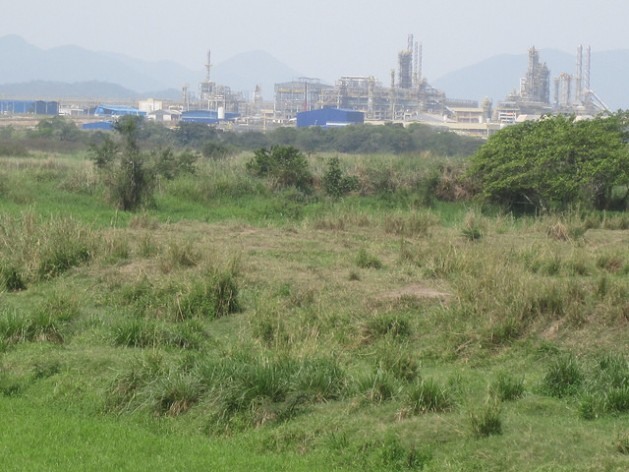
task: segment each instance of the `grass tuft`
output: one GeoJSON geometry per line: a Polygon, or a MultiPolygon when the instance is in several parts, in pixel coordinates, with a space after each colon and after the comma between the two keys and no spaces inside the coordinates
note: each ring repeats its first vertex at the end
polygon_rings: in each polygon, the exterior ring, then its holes
{"type": "Polygon", "coordinates": [[[469,414],[470,427],[473,436],[477,438],[487,437],[493,435],[501,435],[503,426],[501,417],[502,411],[500,402],[490,400],[482,407],[477,411],[471,411],[469,414]]]}
{"type": "Polygon", "coordinates": [[[543,381],[544,389],[549,395],[557,397],[563,397],[576,394],[579,390],[584,380],[584,376],[582,368],[577,359],[572,355],[564,355],[555,360],[548,369],[543,381]]]}
{"type": "Polygon", "coordinates": [[[514,375],[507,372],[503,371],[498,373],[496,378],[490,387],[490,393],[492,397],[500,401],[511,401],[519,399],[523,396],[525,391],[524,384],[524,377],[514,375]]]}

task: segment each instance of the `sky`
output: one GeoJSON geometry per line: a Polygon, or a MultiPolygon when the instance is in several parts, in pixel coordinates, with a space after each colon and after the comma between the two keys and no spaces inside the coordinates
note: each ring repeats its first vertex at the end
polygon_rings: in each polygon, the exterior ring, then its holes
{"type": "Polygon", "coordinates": [[[523,54],[532,46],[542,49],[556,49],[574,53],[579,44],[590,45],[594,52],[629,48],[629,36],[626,31],[629,14],[629,1],[625,0],[275,0],[264,1],[243,0],[1,0],[0,36],[16,34],[35,46],[46,49],[66,45],[76,45],[90,50],[122,53],[132,57],[152,61],[167,60],[177,62],[193,70],[203,70],[208,50],[212,51],[212,63],[217,64],[243,52],[262,49],[304,75],[332,82],[343,75],[372,75],[387,82],[391,69],[397,68],[397,53],[406,47],[409,33],[423,46],[423,76],[432,79],[499,54],[523,54]]]}

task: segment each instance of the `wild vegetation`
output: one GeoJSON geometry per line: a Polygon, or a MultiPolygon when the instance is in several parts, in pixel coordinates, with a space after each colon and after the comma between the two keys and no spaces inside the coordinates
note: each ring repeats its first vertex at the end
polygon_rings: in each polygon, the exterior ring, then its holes
{"type": "Polygon", "coordinates": [[[591,120],[578,120],[564,116],[548,117],[536,122],[530,122],[508,128],[497,134],[475,155],[470,172],[471,177],[476,180],[484,199],[513,209],[546,210],[563,210],[579,205],[589,208],[604,209],[627,209],[629,200],[629,169],[627,153],[628,125],[629,113],[619,112],[610,116],[591,120]]]}
{"type": "MultiPolygon", "coordinates": [[[[507,210],[512,202],[489,199],[477,172],[470,178],[466,156],[444,157],[435,152],[370,155],[310,152],[294,143],[265,144],[252,150],[212,154],[229,140],[200,139],[194,147],[169,145],[146,138],[152,127],[124,121],[114,136],[81,135],[82,148],[65,155],[30,147],[28,139],[10,137],[25,145],[25,152],[0,156],[0,410],[5,426],[0,432],[6,470],[200,470],[334,470],[519,471],[525,470],[618,471],[629,469],[629,301],[629,215],[626,211],[598,210],[580,201],[569,209],[516,215],[507,210]],[[136,176],[123,166],[134,161],[147,185],[129,207],[115,193],[128,191],[136,176]]],[[[486,144],[491,150],[516,131],[507,130],[486,144]]],[[[483,146],[472,162],[490,163],[483,146]]]]}

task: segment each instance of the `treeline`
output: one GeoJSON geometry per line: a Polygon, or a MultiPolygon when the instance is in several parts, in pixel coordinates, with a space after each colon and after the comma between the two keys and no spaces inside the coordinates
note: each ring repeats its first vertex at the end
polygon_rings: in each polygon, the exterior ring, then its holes
{"type": "MultiPolygon", "coordinates": [[[[171,148],[179,150],[186,149],[201,152],[207,157],[216,158],[267,147],[280,146],[293,146],[307,153],[322,152],[335,152],[351,154],[392,154],[429,153],[441,156],[468,156],[474,154],[483,143],[480,139],[460,136],[451,132],[437,130],[426,125],[414,124],[406,128],[395,125],[374,126],[362,125],[329,129],[317,128],[278,128],[268,132],[250,131],[224,131],[201,123],[181,123],[173,130],[161,124],[143,120],[138,135],[138,139],[143,148],[171,148]]],[[[30,151],[74,152],[101,143],[109,133],[101,131],[81,131],[73,121],[60,117],[41,120],[34,129],[22,130],[9,126],[0,128],[0,155],[23,155],[30,151]]]]}

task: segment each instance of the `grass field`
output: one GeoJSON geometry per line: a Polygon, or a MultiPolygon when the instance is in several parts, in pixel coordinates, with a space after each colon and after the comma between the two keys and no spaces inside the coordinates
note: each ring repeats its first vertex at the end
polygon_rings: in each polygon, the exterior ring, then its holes
{"type": "MultiPolygon", "coordinates": [[[[3,470],[320,470],[528,471],[629,471],[629,214],[574,211],[569,214],[519,218],[470,203],[434,201],[418,188],[433,164],[428,159],[343,157],[344,167],[385,192],[364,192],[337,199],[288,191],[275,192],[243,171],[247,156],[201,164],[197,174],[158,183],[153,206],[136,214],[112,210],[89,160],[82,156],[31,155],[27,158],[0,158],[0,413],[0,456],[3,470]]],[[[326,156],[309,158],[317,176],[324,170],[326,156]]]]}

